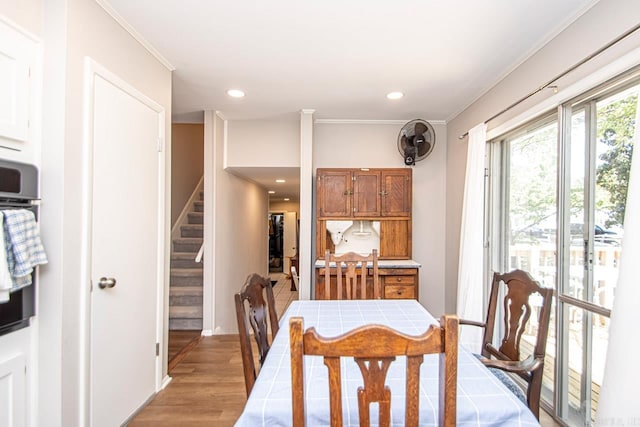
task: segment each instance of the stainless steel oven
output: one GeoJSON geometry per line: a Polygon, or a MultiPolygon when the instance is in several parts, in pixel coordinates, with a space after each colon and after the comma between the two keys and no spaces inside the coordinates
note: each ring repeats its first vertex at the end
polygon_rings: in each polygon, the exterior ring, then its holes
{"type": "MultiPolygon", "coordinates": [[[[37,207],[35,203],[38,199],[38,169],[33,165],[9,161],[0,159],[0,210],[15,209],[29,209],[38,217],[37,207]]],[[[29,326],[30,318],[35,315],[35,303],[36,287],[35,276],[31,285],[11,293],[9,301],[5,303],[0,303],[0,336],[5,334],[29,326]]]]}

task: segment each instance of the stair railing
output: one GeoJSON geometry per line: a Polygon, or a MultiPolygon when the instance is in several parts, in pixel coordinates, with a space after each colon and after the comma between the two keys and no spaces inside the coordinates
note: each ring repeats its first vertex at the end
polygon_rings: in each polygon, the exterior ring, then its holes
{"type": "Polygon", "coordinates": [[[204,242],[203,242],[195,258],[195,262],[197,263],[201,263],[202,261],[203,254],[204,250],[204,242]]]}

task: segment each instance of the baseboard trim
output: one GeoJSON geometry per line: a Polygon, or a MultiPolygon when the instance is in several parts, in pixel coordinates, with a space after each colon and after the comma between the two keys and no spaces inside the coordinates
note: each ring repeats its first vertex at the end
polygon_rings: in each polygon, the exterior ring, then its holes
{"type": "Polygon", "coordinates": [[[166,375],[163,379],[160,388],[160,390],[164,390],[171,382],[172,381],[172,377],[168,375],[166,375]]]}
{"type": "Polygon", "coordinates": [[[201,335],[204,337],[208,337],[213,336],[213,331],[210,329],[203,329],[201,335]]]}

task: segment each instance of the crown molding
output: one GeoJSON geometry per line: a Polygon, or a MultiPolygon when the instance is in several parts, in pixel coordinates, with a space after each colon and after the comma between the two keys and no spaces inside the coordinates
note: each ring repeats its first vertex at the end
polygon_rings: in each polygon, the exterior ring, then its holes
{"type": "MultiPolygon", "coordinates": [[[[316,124],[361,124],[384,125],[403,125],[414,119],[398,120],[383,120],[361,119],[317,119],[313,122],[316,124]]],[[[444,120],[424,120],[432,124],[441,125],[445,125],[448,123],[444,120]]]]}
{"type": "Polygon", "coordinates": [[[14,22],[4,15],[0,13],[0,23],[4,24],[35,42],[39,43],[41,42],[41,38],[20,25],[14,22]]]}
{"type": "Polygon", "coordinates": [[[109,4],[107,0],[95,0],[97,4],[103,8],[110,16],[151,54],[170,71],[174,71],[175,67],[150,43],[132,26],[109,4]]]}

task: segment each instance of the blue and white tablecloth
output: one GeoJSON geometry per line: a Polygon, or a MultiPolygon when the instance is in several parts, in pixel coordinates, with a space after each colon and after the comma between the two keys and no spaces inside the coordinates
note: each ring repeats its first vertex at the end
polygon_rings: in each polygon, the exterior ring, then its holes
{"type": "MultiPolygon", "coordinates": [[[[300,316],[304,318],[304,329],[315,326],[318,333],[327,337],[339,335],[362,325],[375,323],[385,325],[411,335],[421,335],[435,320],[416,300],[365,300],[361,301],[294,301],[280,320],[280,328],[241,416],[235,425],[239,427],[272,426],[290,426],[292,422],[290,354],[289,341],[289,317],[300,316]]],[[[529,409],[508,390],[470,353],[460,347],[458,365],[457,426],[538,426],[539,424],[529,409]]],[[[320,356],[305,356],[306,426],[329,426],[329,407],[327,370],[320,356]]],[[[438,355],[427,355],[421,367],[420,414],[420,426],[437,426],[438,398],[438,355]]],[[[358,426],[357,388],[362,384],[362,377],[359,369],[352,358],[342,358],[343,418],[345,426],[358,426]]],[[[387,385],[392,389],[392,426],[403,426],[404,420],[405,358],[399,357],[391,365],[387,377],[387,385]]],[[[372,405],[372,425],[377,419],[377,407],[372,405]]]]}

